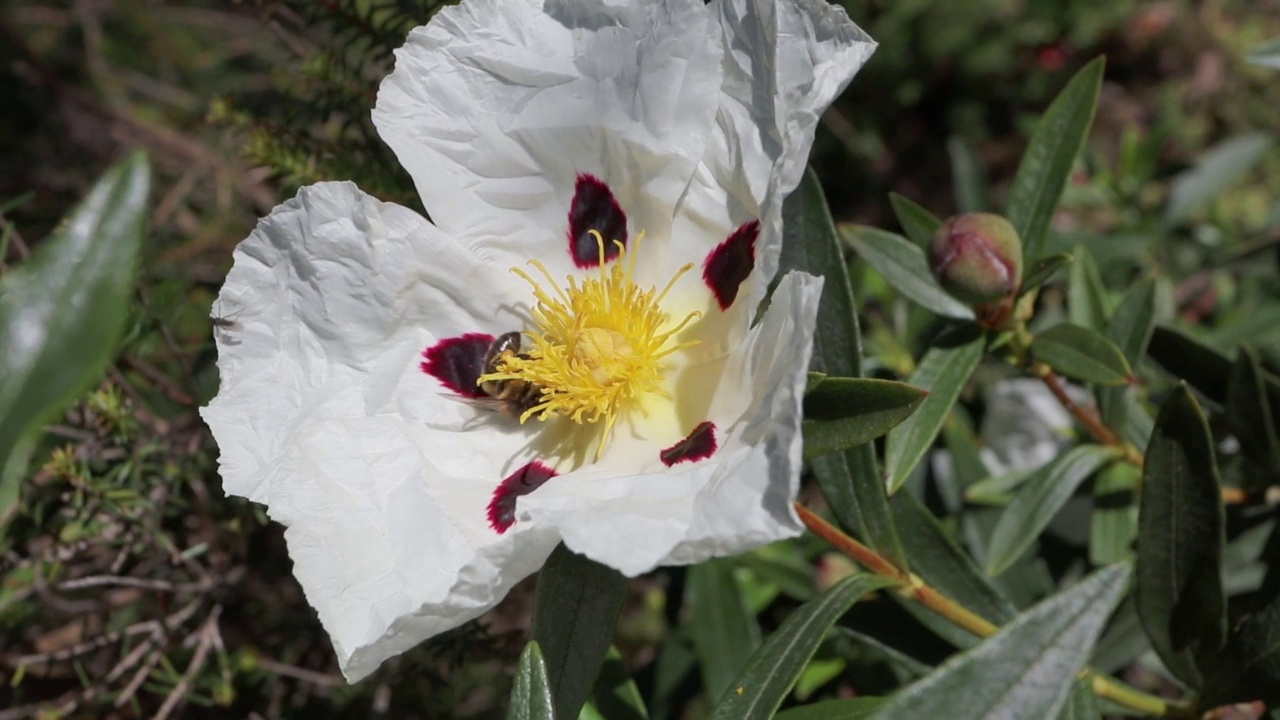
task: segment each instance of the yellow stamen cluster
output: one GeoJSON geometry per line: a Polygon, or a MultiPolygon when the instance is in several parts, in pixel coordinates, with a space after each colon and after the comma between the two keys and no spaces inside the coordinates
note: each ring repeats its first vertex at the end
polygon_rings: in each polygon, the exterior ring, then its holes
{"type": "Polygon", "coordinates": [[[618,240],[613,243],[621,251],[616,261],[606,266],[605,239],[595,230],[600,262],[598,276],[581,280],[567,276],[567,288],[562,288],[538,260],[528,262],[544,276],[551,293],[519,267],[511,270],[531,284],[537,303],[531,312],[536,328],[524,334],[532,340],[532,347],[521,356],[509,355],[494,373],[483,375],[479,381],[514,380],[533,384],[541,389],[540,403],[523,413],[519,421],[562,415],[578,423],[604,423],[597,454],[602,453],[616,421],[638,398],[650,393],[670,397],[663,386],[665,366],[663,358],[698,341],[675,343],[669,341],[701,313],[693,312],[672,326],[660,305],[676,281],[694,266],[691,262],[680,269],[659,293],[653,286],[645,291],[634,283],[635,255],[644,234],[640,233],[630,250],[618,240]]]}

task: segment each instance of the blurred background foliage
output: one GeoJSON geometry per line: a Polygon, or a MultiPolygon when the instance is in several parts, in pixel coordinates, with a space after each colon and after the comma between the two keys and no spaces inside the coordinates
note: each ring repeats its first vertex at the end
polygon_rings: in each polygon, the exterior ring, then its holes
{"type": "MultiPolygon", "coordinates": [[[[149,151],[153,177],[148,233],[124,333],[104,375],[42,434],[18,496],[0,510],[0,719],[31,717],[501,717],[531,613],[532,580],[484,619],[394,659],[369,680],[350,688],[338,677],[329,643],[291,576],[280,526],[267,522],[260,507],[221,496],[213,444],[195,412],[217,389],[210,313],[234,246],[277,201],[317,179],[351,179],[380,198],[417,206],[411,183],[373,132],[368,111],[406,31],[438,9],[431,0],[187,0],[11,0],[0,11],[0,189],[1,271],[20,265],[109,165],[137,147],[149,151]]],[[[1274,70],[1245,63],[1247,52],[1280,33],[1280,4],[1272,0],[1069,0],[1051,4],[1021,0],[845,0],[846,10],[881,46],[823,122],[812,160],[837,220],[898,230],[888,194],[896,191],[941,215],[1001,206],[1034,120],[1077,69],[1102,53],[1108,61],[1097,119],[1055,222],[1047,249],[1092,256],[1103,302],[1112,303],[1138,278],[1154,273],[1171,284],[1170,322],[1227,353],[1247,340],[1273,370],[1280,364],[1280,301],[1275,290],[1280,233],[1280,155],[1273,152],[1280,87],[1274,70]]],[[[632,583],[615,642],[655,718],[702,717],[735,669],[717,667],[698,628],[722,610],[704,596],[707,572],[734,587],[747,650],[847,567],[821,541],[809,536],[699,570],[665,569],[632,583]]],[[[876,602],[827,639],[795,690],[797,700],[886,693],[946,657],[952,649],[897,604],[876,602]]],[[[906,377],[929,342],[938,319],[903,300],[875,271],[855,260],[851,265],[872,371],[886,377],[906,377]]],[[[1014,570],[1033,580],[1013,588],[1019,606],[1027,606],[1080,566],[1083,539],[1049,532],[1041,560],[1014,570]]],[[[1121,613],[1100,662],[1153,692],[1173,689],[1136,658],[1143,646],[1121,613]]],[[[982,421],[981,379],[1002,374],[984,365],[946,437],[961,437],[982,421]]],[[[1070,280],[1063,271],[1041,293],[1041,318],[1070,317],[1070,280]]],[[[957,505],[920,487],[950,529],[961,531],[957,505]]],[[[1268,536],[1244,512],[1231,532],[1259,546],[1268,536]]],[[[1257,582],[1258,564],[1242,549],[1237,583],[1257,582]]]]}

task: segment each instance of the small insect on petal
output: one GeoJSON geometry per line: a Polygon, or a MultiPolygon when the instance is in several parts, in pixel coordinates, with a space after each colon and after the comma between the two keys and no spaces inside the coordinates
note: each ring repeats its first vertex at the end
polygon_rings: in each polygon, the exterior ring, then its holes
{"type": "Polygon", "coordinates": [[[628,240],[626,215],[607,184],[592,174],[583,173],[578,175],[575,185],[574,195],[568,216],[569,222],[568,238],[570,254],[576,266],[581,269],[597,267],[600,263],[600,250],[598,241],[592,231],[609,240],[603,249],[605,262],[615,259],[622,249],[615,242],[625,246],[628,240]]]}
{"type": "Polygon", "coordinates": [[[736,298],[741,284],[749,277],[754,265],[754,251],[760,225],[758,221],[750,221],[738,227],[728,238],[709,253],[704,262],[703,279],[714,295],[721,309],[726,310],[731,307],[736,298]]]}
{"type": "Polygon", "coordinates": [[[444,339],[423,351],[422,355],[424,359],[419,366],[422,371],[434,377],[450,390],[465,398],[477,399],[487,397],[476,383],[483,372],[485,357],[494,339],[492,335],[480,333],[469,333],[461,336],[444,339]]]}
{"type": "Polygon", "coordinates": [[[515,511],[517,498],[532,492],[557,474],[554,470],[537,461],[531,461],[503,480],[495,491],[487,509],[489,522],[492,528],[500,534],[504,533],[515,523],[515,511]]]}
{"type": "Polygon", "coordinates": [[[685,438],[660,452],[660,460],[669,467],[681,462],[691,462],[701,460],[711,456],[717,448],[714,423],[706,421],[696,426],[685,438]]]}

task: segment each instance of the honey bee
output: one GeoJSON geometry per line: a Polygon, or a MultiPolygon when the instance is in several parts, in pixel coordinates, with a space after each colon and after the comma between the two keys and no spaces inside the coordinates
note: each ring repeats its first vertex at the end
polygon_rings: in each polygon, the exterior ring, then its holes
{"type": "MultiPolygon", "coordinates": [[[[515,379],[503,379],[480,382],[480,389],[496,403],[499,410],[506,416],[518,419],[523,413],[535,407],[541,402],[542,390],[537,384],[515,379]]],[[[512,356],[527,359],[528,355],[520,352],[521,336],[520,332],[509,332],[498,336],[490,345],[484,354],[482,368],[482,374],[498,372],[501,364],[505,359],[512,356]]]]}

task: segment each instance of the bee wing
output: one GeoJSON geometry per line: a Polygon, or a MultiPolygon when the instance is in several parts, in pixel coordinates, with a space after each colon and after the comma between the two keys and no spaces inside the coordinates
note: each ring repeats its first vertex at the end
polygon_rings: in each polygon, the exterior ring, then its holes
{"type": "Polygon", "coordinates": [[[479,398],[468,397],[455,394],[441,393],[440,396],[458,403],[477,409],[490,412],[496,412],[500,410],[501,402],[494,398],[483,397],[479,398]]]}

